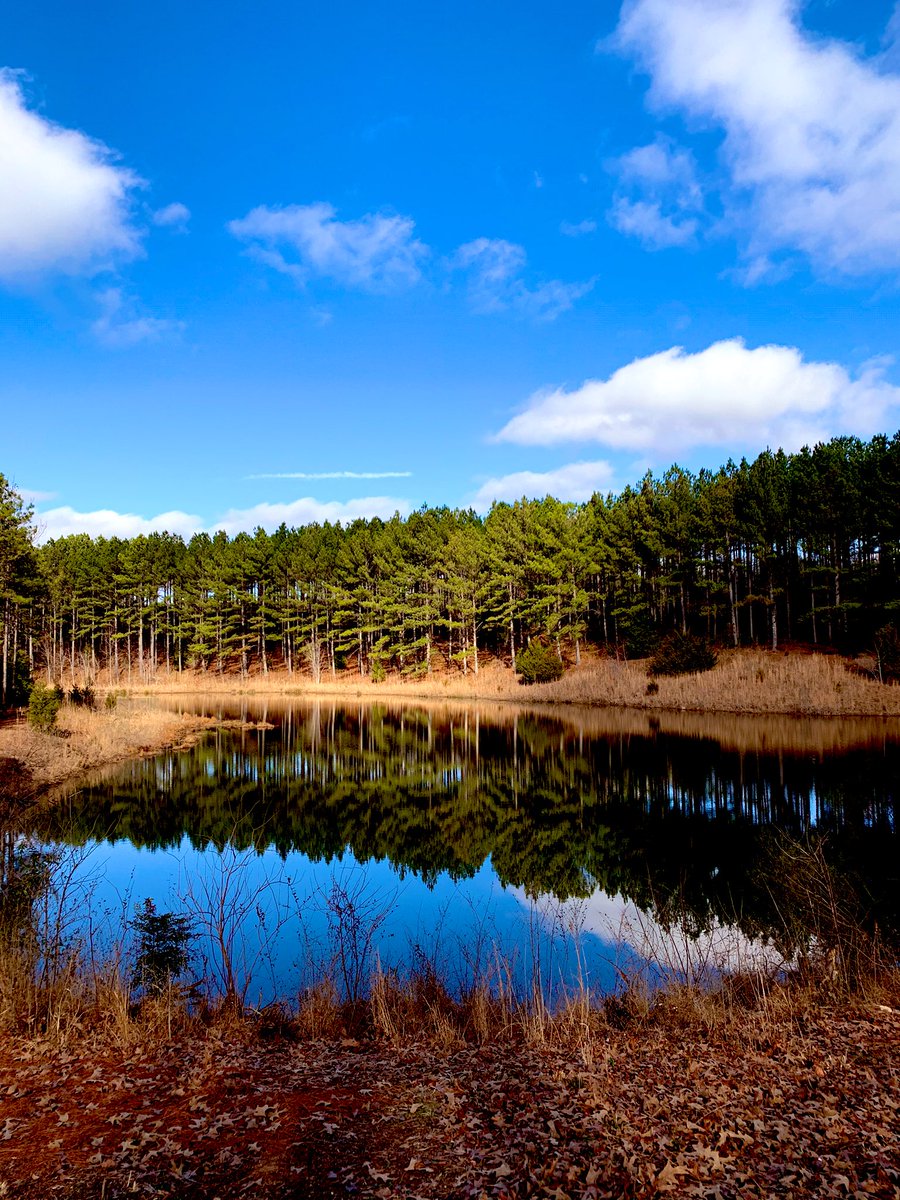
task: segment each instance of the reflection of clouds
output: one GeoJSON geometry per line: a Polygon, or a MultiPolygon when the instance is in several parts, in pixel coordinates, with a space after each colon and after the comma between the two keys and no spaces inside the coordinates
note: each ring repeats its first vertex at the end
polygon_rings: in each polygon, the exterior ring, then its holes
{"type": "Polygon", "coordinates": [[[589,897],[562,901],[550,895],[530,898],[522,888],[515,888],[511,892],[530,918],[537,917],[549,932],[575,940],[591,935],[627,954],[629,962],[647,964],[661,980],[683,980],[696,983],[710,983],[722,974],[743,971],[770,974],[784,965],[784,960],[774,947],[759,939],[750,939],[737,928],[714,921],[708,931],[694,935],[684,923],[677,922],[664,926],[620,895],[610,895],[598,889],[589,897]]]}

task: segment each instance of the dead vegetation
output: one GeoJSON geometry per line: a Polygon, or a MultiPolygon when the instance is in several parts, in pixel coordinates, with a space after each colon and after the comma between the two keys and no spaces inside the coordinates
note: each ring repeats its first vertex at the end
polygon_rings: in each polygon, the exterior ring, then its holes
{"type": "Polygon", "coordinates": [[[217,694],[352,697],[456,698],[624,707],[655,710],[823,716],[857,715],[864,716],[900,716],[900,686],[881,682],[834,654],[734,650],[721,652],[716,668],[697,674],[649,679],[646,661],[584,655],[581,665],[571,667],[559,681],[522,687],[513,671],[497,661],[487,663],[478,674],[444,670],[430,675],[405,676],[391,673],[381,683],[349,671],[331,678],[324,674],[318,683],[303,675],[271,671],[264,675],[243,677],[238,674],[191,672],[160,674],[153,682],[139,685],[141,694],[217,694]]]}
{"type": "Polygon", "coordinates": [[[809,987],[787,1000],[783,1011],[742,1006],[739,1018],[714,1022],[681,996],[649,1009],[571,1007],[549,1022],[519,1021],[487,1036],[448,1036],[436,997],[403,996],[403,1007],[424,1005],[431,1018],[404,1032],[395,1025],[397,997],[390,999],[392,1025],[365,1038],[264,1013],[238,1021],[233,1015],[171,1024],[160,1007],[125,1026],[120,1021],[73,1039],[6,1037],[0,1045],[0,1177],[9,1195],[35,1200],[53,1197],[317,1197],[354,1195],[383,1197],[631,1197],[686,1196],[897,1197],[900,1193],[900,1015],[884,1006],[825,1006],[809,987]]]}
{"type": "Polygon", "coordinates": [[[374,964],[365,982],[358,979],[356,921],[343,924],[346,944],[294,1003],[249,1009],[232,994],[198,992],[175,981],[149,992],[136,988],[126,945],[98,957],[83,925],[83,904],[70,869],[46,878],[25,871],[22,903],[6,888],[0,946],[0,1184],[18,1197],[267,1197],[359,1195],[385,1197],[627,1197],[688,1196],[897,1197],[900,1193],[900,977],[895,952],[862,927],[855,897],[817,850],[785,842],[778,849],[794,872],[782,895],[785,940],[801,941],[801,952],[760,962],[746,958],[724,974],[709,951],[688,969],[676,927],[658,932],[672,944],[651,948],[668,973],[622,972],[617,990],[604,997],[576,984],[551,1005],[542,990],[522,995],[512,985],[512,971],[497,954],[461,993],[453,994],[432,962],[419,959],[409,971],[385,970],[366,951],[359,962],[374,964]]]}
{"type": "Polygon", "coordinates": [[[72,778],[91,768],[161,751],[167,748],[185,748],[208,730],[220,724],[215,718],[175,713],[160,708],[124,702],[111,709],[96,709],[63,705],[55,727],[48,731],[34,729],[22,718],[0,727],[0,759],[13,759],[30,774],[34,788],[40,789],[72,778]]]}

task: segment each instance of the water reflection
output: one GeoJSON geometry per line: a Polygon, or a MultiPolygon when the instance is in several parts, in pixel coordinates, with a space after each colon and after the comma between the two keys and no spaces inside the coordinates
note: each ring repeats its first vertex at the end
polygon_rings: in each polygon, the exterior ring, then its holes
{"type": "Polygon", "coordinates": [[[899,905],[897,802],[900,754],[897,725],[879,721],[797,721],[587,710],[551,715],[499,705],[471,707],[244,703],[244,717],[271,722],[275,728],[218,732],[188,752],[133,762],[93,778],[40,815],[31,831],[45,841],[127,843],[146,850],[181,847],[253,849],[327,864],[344,860],[387,865],[396,876],[433,889],[440,880],[466,881],[488,870],[498,883],[527,897],[586,898],[598,892],[623,898],[665,922],[676,916],[698,930],[716,922],[737,925],[749,936],[770,935],[780,924],[780,838],[824,838],[828,861],[851,876],[864,899],[866,921],[896,931],[899,905]]]}

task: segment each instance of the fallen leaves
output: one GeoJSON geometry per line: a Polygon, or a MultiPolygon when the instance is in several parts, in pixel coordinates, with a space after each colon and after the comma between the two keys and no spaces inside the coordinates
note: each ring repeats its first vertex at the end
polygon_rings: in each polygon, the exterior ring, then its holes
{"type": "Polygon", "coordinates": [[[107,1046],[76,1054],[45,1043],[0,1042],[0,1182],[9,1194],[33,1200],[101,1195],[271,1200],[288,1196],[470,1198],[556,1197],[571,1200],[683,1196],[737,1200],[754,1197],[900,1198],[900,1020],[881,1012],[870,1017],[825,1016],[797,1033],[786,1027],[770,1044],[757,1046],[724,1037],[715,1041],[656,1028],[605,1031],[589,1057],[559,1048],[507,1044],[461,1049],[449,1054],[412,1046],[397,1051],[372,1042],[311,1043],[265,1049],[244,1034],[149,1048],[126,1058],[107,1046]]]}

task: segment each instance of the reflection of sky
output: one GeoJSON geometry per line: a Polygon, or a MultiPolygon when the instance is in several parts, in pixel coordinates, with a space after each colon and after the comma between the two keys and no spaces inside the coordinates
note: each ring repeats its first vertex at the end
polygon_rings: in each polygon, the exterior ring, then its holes
{"type": "Polygon", "coordinates": [[[575,930],[584,945],[604,947],[615,952],[614,969],[620,983],[625,978],[634,979],[638,976],[651,985],[672,981],[691,981],[703,984],[713,983],[722,973],[735,970],[772,972],[784,964],[782,956],[766,942],[747,938],[739,929],[714,922],[708,930],[695,935],[677,921],[666,928],[621,895],[613,896],[599,890],[587,898],[562,901],[547,895],[532,899],[520,888],[513,890],[524,911],[534,915],[549,929],[568,933],[570,943],[575,930]]]}
{"type": "Polygon", "coordinates": [[[358,863],[349,850],[340,862],[316,863],[296,852],[283,859],[275,852],[198,851],[185,838],[177,850],[138,849],[128,842],[95,843],[77,852],[75,875],[86,890],[96,945],[116,946],[137,905],[151,897],[158,911],[187,912],[194,928],[194,970],[214,988],[224,988],[223,943],[248,1004],[265,1004],[277,998],[290,1000],[328,968],[345,991],[355,988],[357,975],[367,981],[378,962],[386,970],[429,965],[457,994],[480,978],[527,995],[538,981],[546,998],[554,1001],[580,981],[596,991],[610,991],[616,984],[618,969],[634,958],[609,924],[579,919],[579,908],[547,900],[533,904],[521,890],[502,887],[488,860],[472,878],[456,882],[443,873],[430,888],[409,871],[402,875],[387,861],[358,863]]]}

